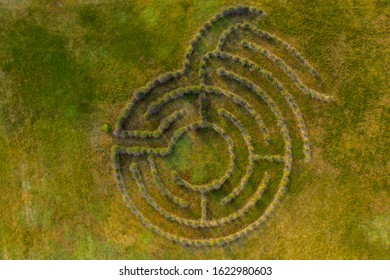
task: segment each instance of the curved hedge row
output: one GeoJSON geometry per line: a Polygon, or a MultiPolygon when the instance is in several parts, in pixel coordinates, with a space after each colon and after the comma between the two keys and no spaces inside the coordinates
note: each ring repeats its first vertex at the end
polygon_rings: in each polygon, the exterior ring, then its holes
{"type": "Polygon", "coordinates": [[[285,156],[275,155],[266,155],[262,156],[258,155],[254,155],[254,160],[263,160],[276,163],[284,163],[285,161],[285,156]]]}
{"type": "Polygon", "coordinates": [[[206,193],[201,193],[201,217],[200,219],[201,225],[206,225],[207,223],[207,200],[206,193]]]}
{"type": "Polygon", "coordinates": [[[207,73],[206,68],[206,61],[208,58],[208,56],[203,56],[200,61],[199,66],[199,73],[198,73],[200,80],[201,84],[206,85],[206,77],[207,73]]]}
{"type": "Polygon", "coordinates": [[[237,6],[229,8],[216,15],[206,22],[203,27],[199,29],[190,42],[190,46],[186,52],[184,62],[183,69],[175,72],[169,72],[162,75],[149,83],[145,86],[135,90],[133,94],[133,97],[130,101],[124,108],[121,113],[115,126],[113,133],[116,137],[126,137],[128,134],[131,135],[131,133],[122,133],[127,119],[136,103],[141,100],[155,88],[159,85],[165,84],[173,79],[180,79],[184,75],[188,75],[190,70],[190,61],[194,54],[196,49],[201,41],[213,27],[217,22],[227,18],[231,18],[244,15],[253,16],[265,15],[265,12],[256,8],[238,5],[237,6]]]}
{"type": "Polygon", "coordinates": [[[207,98],[205,92],[201,92],[199,96],[199,100],[200,104],[199,103],[200,115],[201,121],[205,126],[207,122],[207,98]]]}
{"type": "Polygon", "coordinates": [[[254,166],[254,148],[252,144],[252,140],[251,137],[242,125],[240,121],[231,113],[224,109],[220,109],[218,113],[230,121],[238,128],[241,133],[243,137],[249,153],[248,158],[248,163],[245,175],[242,177],[238,186],[234,188],[232,192],[231,192],[221,200],[221,203],[224,204],[228,203],[234,199],[245,187],[249,179],[252,174],[254,166]]]}
{"type": "Polygon", "coordinates": [[[197,127],[201,127],[202,123],[193,123],[191,125],[179,128],[174,132],[172,137],[167,147],[157,148],[149,148],[136,146],[128,147],[116,145],[113,146],[113,150],[118,153],[121,154],[125,154],[133,156],[136,156],[151,155],[164,157],[168,155],[172,152],[173,148],[178,140],[183,134],[192,129],[196,126],[197,127]]]}
{"type": "Polygon", "coordinates": [[[270,177],[268,173],[266,171],[262,180],[254,193],[249,199],[243,207],[227,216],[219,219],[210,220],[209,223],[213,226],[221,226],[227,223],[230,223],[237,219],[242,218],[248,211],[252,210],[255,205],[260,199],[267,186],[269,182],[270,177]]]}
{"type": "MultiPolygon", "coordinates": [[[[218,72],[220,76],[229,79],[233,80],[241,84],[253,92],[263,100],[268,106],[273,113],[275,115],[278,127],[281,129],[282,134],[285,145],[284,151],[286,155],[291,155],[292,144],[291,140],[285,119],[283,115],[278,107],[271,97],[258,86],[249,80],[230,71],[223,69],[219,69],[218,72]]],[[[292,158],[285,158],[285,164],[291,167],[292,158]]]]}
{"type": "Polygon", "coordinates": [[[136,130],[128,131],[130,130],[125,130],[121,132],[121,137],[131,137],[144,139],[147,138],[160,138],[163,133],[166,130],[175,122],[181,117],[185,114],[183,110],[178,110],[173,113],[161,121],[161,122],[157,130],[150,131],[136,130]]]}
{"type": "Polygon", "coordinates": [[[128,104],[124,106],[124,108],[121,113],[115,126],[114,132],[113,132],[115,136],[119,137],[123,137],[122,132],[124,128],[126,121],[130,114],[134,106],[159,85],[163,85],[175,79],[181,79],[182,74],[179,70],[175,72],[169,72],[162,75],[150,82],[145,86],[137,89],[133,92],[133,96],[128,104]]]}
{"type": "Polygon", "coordinates": [[[167,102],[174,100],[183,96],[187,94],[199,94],[203,92],[204,87],[202,86],[190,86],[186,87],[182,87],[171,91],[165,94],[150,105],[148,110],[144,116],[148,118],[152,115],[158,113],[167,102]]]}
{"type": "MultiPolygon", "coordinates": [[[[176,222],[193,228],[210,227],[218,225],[222,223],[217,223],[204,219],[207,215],[207,209],[206,200],[204,199],[201,200],[202,205],[201,214],[202,218],[198,220],[183,218],[179,217],[174,214],[167,211],[162,207],[156,203],[154,199],[151,197],[144,184],[142,178],[140,171],[139,171],[137,163],[133,162],[130,166],[130,170],[133,174],[133,177],[136,183],[139,188],[142,195],[149,205],[153,207],[159,214],[168,220],[176,222]]],[[[222,222],[224,223],[228,221],[222,222]]],[[[206,194],[201,194],[204,195],[206,194]]]]}
{"type": "MultiPolygon", "coordinates": [[[[259,219],[244,229],[236,233],[230,235],[226,237],[211,238],[205,239],[193,239],[181,237],[175,235],[165,231],[154,225],[141,213],[133,203],[126,192],[124,184],[123,179],[119,170],[120,169],[119,162],[119,157],[116,157],[117,153],[115,151],[114,156],[114,169],[119,171],[116,174],[117,182],[124,196],[125,201],[127,205],[136,217],[141,220],[144,225],[158,234],[168,239],[173,241],[178,242],[183,245],[188,245],[201,247],[202,246],[206,246],[223,245],[239,238],[240,237],[244,236],[256,228],[262,221],[265,217],[263,216],[259,219]]],[[[135,171],[135,176],[137,177],[141,174],[137,173],[137,166],[138,165],[134,164],[130,167],[135,171]]],[[[208,221],[200,223],[199,221],[194,221],[195,223],[198,222],[199,226],[201,225],[205,226],[210,223],[208,221]]]]}
{"type": "MultiPolygon", "coordinates": [[[[186,225],[193,228],[210,227],[220,226],[233,221],[241,217],[254,206],[260,197],[268,181],[268,176],[265,174],[262,182],[253,196],[243,208],[221,219],[215,220],[209,220],[205,219],[197,220],[183,219],[165,211],[162,207],[158,206],[150,196],[142,182],[142,179],[136,163],[132,163],[130,167],[133,173],[134,179],[137,181],[143,195],[149,204],[157,211],[167,219],[173,221],[186,225]]],[[[226,237],[203,239],[192,239],[180,237],[164,231],[150,223],[137,209],[131,202],[126,194],[125,196],[128,206],[134,213],[147,227],[152,229],[157,233],[169,239],[180,243],[184,245],[201,246],[205,246],[222,245],[247,235],[256,228],[259,224],[265,220],[271,210],[275,207],[273,202],[270,206],[260,218],[242,230],[239,231],[226,237]]],[[[115,151],[113,160],[116,166],[117,176],[118,183],[123,186],[123,192],[125,193],[123,182],[120,173],[119,157],[117,151],[115,151]]],[[[284,171],[280,186],[287,184],[289,172],[284,171]]],[[[202,217],[207,217],[207,205],[202,205],[202,217]]],[[[278,191],[276,198],[280,197],[282,193],[278,191]]],[[[199,127],[197,124],[194,128],[199,127]]]]}
{"type": "Polygon", "coordinates": [[[252,7],[242,6],[234,6],[236,7],[231,7],[216,15],[206,22],[203,27],[199,29],[193,37],[193,38],[190,42],[190,46],[186,51],[184,63],[183,68],[183,74],[188,75],[190,71],[190,61],[194,55],[197,47],[202,39],[206,37],[207,34],[213,27],[217,22],[227,18],[232,18],[238,16],[246,15],[250,16],[252,15],[254,16],[265,15],[265,12],[256,8],[252,7]]]}
{"type": "Polygon", "coordinates": [[[193,223],[199,221],[195,220],[187,219],[179,217],[167,211],[162,207],[156,203],[154,199],[151,197],[144,184],[142,178],[141,174],[137,165],[134,161],[130,166],[130,170],[133,174],[133,177],[135,181],[139,188],[142,195],[149,205],[153,207],[157,212],[165,218],[171,221],[174,221],[188,226],[193,227],[193,223]]]}
{"type": "Polygon", "coordinates": [[[284,60],[275,55],[271,53],[267,50],[256,44],[243,40],[241,43],[243,47],[252,51],[258,52],[264,56],[271,61],[278,65],[284,72],[287,75],[291,78],[296,86],[305,94],[320,101],[324,101],[328,102],[332,100],[332,97],[322,94],[314,90],[307,87],[306,86],[293,71],[284,61],[284,60]]]}
{"type": "Polygon", "coordinates": [[[238,95],[226,90],[224,90],[220,88],[210,86],[206,86],[205,89],[207,93],[211,93],[219,95],[222,95],[230,99],[236,104],[243,107],[256,121],[257,125],[258,125],[263,136],[264,141],[268,143],[269,139],[270,141],[270,136],[269,132],[262,119],[259,115],[247,101],[238,95]]]}
{"type": "Polygon", "coordinates": [[[188,202],[184,200],[179,198],[171,193],[165,186],[160,177],[158,174],[153,157],[149,156],[148,157],[148,161],[150,166],[150,170],[155,183],[157,186],[161,194],[166,197],[172,202],[182,208],[186,208],[189,206],[188,202]]]}
{"type": "MultiPolygon", "coordinates": [[[[258,227],[261,223],[265,221],[274,208],[275,208],[278,201],[283,194],[285,190],[285,185],[287,184],[287,180],[282,180],[280,184],[277,192],[275,196],[276,198],[268,207],[265,211],[263,215],[252,223],[247,226],[243,229],[237,232],[224,237],[211,238],[205,239],[193,239],[181,237],[178,236],[165,231],[154,225],[140,212],[132,202],[127,193],[124,184],[123,179],[120,172],[118,172],[116,178],[119,186],[124,196],[125,201],[127,205],[136,217],[141,220],[144,225],[148,228],[152,230],[156,233],[172,241],[178,242],[183,245],[202,247],[203,246],[213,246],[217,245],[221,246],[228,243],[238,239],[244,237],[258,227]]],[[[120,169],[119,162],[114,160],[115,165],[114,169],[120,169]]],[[[133,164],[132,169],[137,168],[133,164]]],[[[207,220],[206,223],[210,223],[207,220]]]]}
{"type": "Polygon", "coordinates": [[[224,225],[224,224],[233,222],[233,221],[242,217],[249,211],[253,208],[261,196],[268,184],[269,180],[269,176],[267,172],[264,173],[264,177],[254,193],[243,207],[240,209],[223,218],[210,220],[207,219],[207,198],[205,193],[201,193],[201,219],[197,220],[181,218],[173,214],[168,212],[163,208],[157,204],[154,200],[149,194],[144,184],[137,164],[133,162],[130,166],[130,169],[137,184],[143,196],[148,203],[150,205],[161,215],[170,221],[174,221],[178,223],[183,224],[192,228],[215,227],[224,225]]]}
{"type": "MultiPolygon", "coordinates": [[[[252,61],[248,60],[242,60],[241,57],[237,56],[227,53],[217,51],[212,53],[217,57],[223,59],[227,59],[236,62],[257,72],[267,79],[281,94],[287,102],[289,106],[293,113],[297,123],[297,127],[298,127],[300,131],[301,137],[304,143],[303,146],[303,152],[305,156],[305,160],[308,161],[310,160],[310,144],[306,127],[303,117],[299,108],[295,102],[295,100],[291,94],[286,90],[285,90],[280,81],[273,77],[272,73],[262,68],[252,61]]],[[[220,75],[224,75],[221,72],[220,75]]]]}
{"type": "Polygon", "coordinates": [[[320,77],[317,71],[296,49],[286,42],[277,36],[268,32],[262,30],[248,22],[239,23],[232,25],[226,30],[222,34],[219,39],[217,46],[217,50],[221,51],[226,41],[228,36],[234,32],[239,29],[243,29],[248,30],[261,37],[265,39],[273,42],[280,45],[292,55],[301,65],[305,67],[310,74],[314,77],[318,79],[320,77]]]}

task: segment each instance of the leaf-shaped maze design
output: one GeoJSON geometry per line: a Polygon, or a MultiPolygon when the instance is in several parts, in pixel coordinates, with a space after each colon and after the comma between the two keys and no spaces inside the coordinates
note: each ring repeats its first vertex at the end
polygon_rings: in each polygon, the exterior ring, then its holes
{"type": "MultiPolygon", "coordinates": [[[[328,102],[331,98],[306,85],[299,76],[304,76],[305,80],[320,81],[318,73],[298,51],[282,39],[257,27],[256,22],[264,20],[265,13],[255,8],[237,6],[226,10],[212,18],[198,32],[192,41],[186,55],[183,70],[166,73],[133,93],[133,97],[125,107],[117,123],[114,133],[118,141],[113,147],[113,159],[116,178],[128,206],[144,225],[167,238],[185,245],[205,246],[220,245],[236,240],[254,230],[269,216],[286,189],[292,166],[292,141],[289,124],[301,140],[297,140],[306,162],[310,160],[310,143],[304,119],[290,88],[311,98],[328,102]],[[165,162],[178,161],[181,156],[178,142],[185,138],[192,138],[201,133],[212,135],[209,147],[213,147],[214,142],[225,147],[223,153],[227,156],[224,172],[217,178],[211,178],[206,182],[191,182],[191,178],[177,170],[172,170],[172,165],[165,162]],[[293,120],[289,123],[282,108],[288,109],[293,120]]],[[[209,172],[214,175],[216,167],[210,166],[209,172]]]]}

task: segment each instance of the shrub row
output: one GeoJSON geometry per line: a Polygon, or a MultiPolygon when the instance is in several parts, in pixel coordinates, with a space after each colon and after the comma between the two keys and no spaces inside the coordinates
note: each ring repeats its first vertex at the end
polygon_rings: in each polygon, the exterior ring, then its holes
{"type": "MultiPolygon", "coordinates": [[[[123,195],[124,200],[126,204],[137,218],[141,220],[145,225],[145,226],[149,228],[153,228],[154,226],[150,224],[151,223],[144,219],[142,215],[135,206],[132,202],[127,193],[125,187],[125,183],[124,185],[123,179],[120,173],[120,167],[119,162],[114,162],[114,168],[116,171],[116,180],[119,187],[123,195]]],[[[114,146],[113,151],[115,155],[117,154],[114,146]]]]}
{"type": "Polygon", "coordinates": [[[236,16],[245,15],[254,15],[252,16],[261,15],[265,15],[264,11],[252,7],[242,6],[234,6],[236,7],[231,7],[227,9],[216,15],[206,22],[202,28],[200,28],[194,36],[190,43],[190,47],[186,51],[184,63],[183,68],[183,73],[187,75],[189,73],[190,61],[195,52],[195,50],[198,46],[201,39],[205,37],[208,31],[210,31],[217,22],[222,20],[226,18],[231,18],[236,16]]]}
{"type": "Polygon", "coordinates": [[[231,166],[227,172],[220,178],[214,180],[206,184],[200,185],[194,185],[190,183],[184,179],[174,172],[173,174],[177,183],[178,184],[182,186],[192,190],[200,193],[205,191],[206,190],[208,191],[215,190],[219,189],[226,181],[231,175],[234,169],[234,165],[231,165],[231,166]]]}
{"type": "Polygon", "coordinates": [[[217,220],[210,220],[209,223],[212,226],[221,226],[227,223],[229,223],[233,221],[242,217],[246,213],[252,209],[260,198],[263,192],[268,184],[269,180],[269,176],[267,172],[265,172],[264,175],[262,182],[260,184],[253,195],[252,195],[244,206],[240,209],[236,211],[225,217],[221,218],[217,220]]]}
{"type": "Polygon", "coordinates": [[[203,86],[187,86],[189,87],[184,87],[171,91],[167,93],[162,97],[158,99],[150,105],[149,109],[145,115],[147,118],[156,113],[160,111],[164,105],[166,103],[169,101],[174,100],[183,96],[187,94],[194,94],[201,93],[203,90],[203,86]]]}
{"type": "MultiPolygon", "coordinates": [[[[206,87],[206,93],[208,90],[217,94],[220,94],[225,96],[229,98],[236,104],[243,107],[256,121],[262,133],[264,139],[267,143],[270,139],[270,135],[269,132],[260,116],[258,114],[249,103],[239,96],[233,93],[232,92],[214,88],[210,89],[210,87],[206,87]]],[[[218,69],[218,73],[222,76],[220,72],[225,70],[218,69]]]]}
{"type": "MultiPolygon", "coordinates": [[[[277,79],[273,77],[272,73],[264,69],[253,62],[247,60],[244,62],[240,57],[231,55],[231,54],[216,51],[215,54],[222,59],[221,55],[228,58],[224,58],[226,59],[235,60],[243,66],[247,66],[254,70],[266,78],[282,95],[289,105],[294,115],[302,138],[304,143],[303,147],[303,151],[305,156],[305,160],[308,161],[310,158],[310,147],[308,135],[302,114],[301,114],[300,110],[291,94],[287,91],[277,79]]],[[[220,75],[224,75],[221,72],[220,75]]]]}
{"type": "Polygon", "coordinates": [[[255,52],[259,52],[268,59],[278,65],[293,81],[296,86],[304,93],[312,98],[322,101],[330,101],[333,99],[329,96],[327,96],[316,91],[306,87],[305,85],[293,71],[282,59],[271,53],[267,50],[258,45],[249,42],[245,40],[241,42],[245,48],[255,52]]]}
{"type": "MultiPolygon", "coordinates": [[[[252,25],[251,24],[247,22],[242,22],[244,23],[239,23],[231,25],[225,30],[222,33],[218,40],[216,51],[221,51],[228,37],[229,36],[236,31],[241,28],[242,29],[247,29],[252,27],[252,25]]],[[[264,33],[262,37],[266,37],[264,33]]],[[[270,39],[269,37],[268,39],[270,39]]]]}
{"type": "Polygon", "coordinates": [[[158,138],[163,134],[165,130],[169,128],[171,124],[175,122],[177,120],[184,115],[184,111],[180,110],[178,110],[173,113],[166,118],[162,120],[157,130],[149,131],[136,130],[128,131],[130,130],[125,130],[121,132],[121,137],[134,137],[143,139],[148,138],[158,138]]]}
{"type": "MultiPolygon", "coordinates": [[[[205,92],[203,91],[200,94],[200,115],[203,122],[205,122],[207,119],[207,100],[205,92]]],[[[199,66],[199,76],[202,86],[202,91],[203,89],[204,91],[204,87],[206,84],[206,73],[207,75],[206,68],[206,59],[208,58],[202,57],[199,66]]]]}
{"type": "Polygon", "coordinates": [[[257,27],[247,22],[243,23],[239,23],[234,26],[231,27],[232,30],[236,30],[238,28],[246,29],[251,31],[257,35],[264,38],[268,40],[271,40],[280,45],[290,53],[301,65],[305,67],[312,76],[316,78],[320,78],[318,73],[312,65],[304,59],[302,55],[293,47],[289,44],[277,36],[273,34],[263,31],[257,27]]]}
{"type": "MultiPolygon", "coordinates": [[[[204,245],[220,245],[237,240],[238,238],[242,238],[246,236],[255,229],[268,218],[270,213],[273,211],[277,204],[280,200],[286,189],[286,186],[288,182],[289,172],[284,172],[280,184],[279,182],[278,190],[274,197],[274,199],[261,216],[256,220],[252,223],[247,226],[243,229],[237,232],[226,237],[220,238],[209,239],[205,241],[204,245]]],[[[241,215],[236,212],[234,218],[237,214],[241,215]]],[[[249,202],[252,203],[254,202],[249,202]]]]}
{"type": "MultiPolygon", "coordinates": [[[[196,246],[208,246],[223,245],[245,236],[255,229],[267,218],[269,214],[275,207],[280,198],[283,194],[287,183],[289,174],[285,172],[280,184],[274,200],[266,210],[264,214],[254,222],[247,226],[243,229],[235,233],[225,237],[212,238],[206,239],[191,239],[177,236],[162,230],[158,227],[150,223],[136,208],[128,197],[124,189],[124,184],[120,174],[117,178],[121,189],[125,196],[126,202],[128,206],[132,211],[136,217],[142,221],[146,227],[151,229],[160,235],[168,239],[185,245],[196,246]]],[[[217,220],[200,222],[195,220],[187,220],[186,224],[194,228],[201,226],[210,226],[221,225],[232,219],[225,219],[226,220],[221,219],[217,220]]],[[[132,164],[131,168],[136,173],[135,176],[141,178],[136,164],[132,164]]],[[[235,219],[244,214],[242,210],[234,213],[230,216],[235,219]]],[[[171,214],[169,218],[174,218],[171,214]]],[[[249,203],[254,204],[251,200],[249,203]]],[[[119,161],[116,161],[119,165],[119,161]]],[[[265,183],[263,178],[263,182],[265,183]]]]}
{"type": "Polygon", "coordinates": [[[194,222],[199,222],[195,220],[186,219],[179,217],[167,211],[155,202],[153,198],[151,197],[144,184],[143,183],[141,175],[136,163],[133,162],[130,166],[130,171],[132,171],[134,179],[136,182],[144,198],[157,212],[168,220],[173,221],[189,226],[193,226],[194,222]]]}
{"type": "Polygon", "coordinates": [[[230,71],[223,69],[217,69],[220,76],[233,80],[243,85],[253,92],[258,96],[265,102],[276,117],[277,123],[282,132],[283,137],[285,144],[285,153],[287,154],[291,153],[291,140],[287,126],[287,124],[281,112],[276,104],[271,97],[262,90],[259,87],[249,80],[230,71]]]}
{"type": "Polygon", "coordinates": [[[112,160],[113,164],[113,169],[115,173],[115,178],[122,192],[123,194],[124,192],[124,184],[121,176],[120,165],[120,154],[118,151],[118,147],[117,145],[113,145],[111,149],[112,160]]]}
{"type": "Polygon", "coordinates": [[[170,141],[167,147],[156,148],[142,147],[137,146],[129,147],[115,145],[115,149],[117,153],[122,154],[126,154],[134,156],[139,156],[148,155],[159,156],[164,157],[172,153],[174,147],[176,143],[183,134],[191,130],[196,130],[205,126],[202,122],[195,122],[187,126],[182,127],[178,129],[174,132],[170,141]]]}
{"type": "MultiPolygon", "coordinates": [[[[197,247],[206,246],[213,246],[218,245],[220,246],[232,241],[236,240],[242,236],[243,236],[251,231],[248,229],[255,229],[251,225],[243,230],[239,232],[233,234],[226,237],[213,238],[203,239],[192,239],[183,237],[179,237],[175,235],[168,232],[164,231],[158,227],[152,224],[141,214],[128,197],[124,189],[124,185],[123,181],[119,175],[119,179],[118,183],[124,195],[127,205],[131,210],[136,217],[141,220],[146,227],[152,230],[156,233],[168,239],[173,241],[178,242],[183,245],[194,246],[199,246],[197,247]]],[[[198,223],[200,225],[200,221],[193,221],[198,223]]],[[[208,221],[201,223],[204,225],[208,221]]],[[[198,226],[192,226],[194,228],[198,226]]]]}
{"type": "Polygon", "coordinates": [[[200,114],[202,122],[205,123],[207,122],[207,98],[205,92],[202,92],[200,95],[200,114]]]}
{"type": "Polygon", "coordinates": [[[284,160],[286,172],[290,173],[291,171],[291,167],[293,158],[292,157],[292,153],[290,152],[291,153],[286,153],[284,157],[284,160]]]}
{"type": "Polygon", "coordinates": [[[119,137],[123,136],[121,132],[122,132],[123,128],[125,125],[127,119],[136,103],[140,101],[147,95],[155,88],[159,85],[165,84],[175,79],[179,79],[182,75],[180,71],[174,72],[169,72],[162,75],[150,82],[145,86],[135,90],[133,93],[133,96],[130,101],[126,104],[119,117],[113,134],[119,137]]]}
{"type": "Polygon", "coordinates": [[[258,155],[254,155],[254,159],[257,160],[263,160],[275,163],[283,163],[285,158],[284,156],[276,155],[268,155],[262,156],[258,155]]]}
{"type": "MultiPolygon", "coordinates": [[[[146,227],[151,229],[158,234],[168,239],[185,245],[196,246],[208,246],[223,245],[245,236],[255,229],[267,217],[269,212],[275,207],[275,202],[267,209],[268,211],[257,220],[243,229],[226,237],[222,237],[205,239],[194,239],[179,237],[163,230],[152,224],[141,214],[128,197],[124,188],[124,184],[119,172],[117,172],[118,176],[117,177],[118,183],[124,195],[127,204],[137,218],[138,218],[143,222],[146,227]]],[[[170,220],[178,222],[194,228],[215,226],[220,225],[238,218],[243,215],[245,210],[238,211],[230,216],[232,217],[215,220],[207,220],[203,221],[183,219],[167,212],[157,205],[156,210],[165,217],[170,220]]],[[[137,167],[137,164],[133,163],[130,167],[137,181],[140,181],[141,176],[137,167]]],[[[119,155],[115,146],[114,149],[113,159],[116,166],[115,169],[119,170],[119,155]]],[[[148,193],[145,193],[146,189],[143,189],[143,194],[147,196],[146,200],[150,203],[151,199],[148,193]]],[[[283,178],[280,188],[284,186],[282,184],[287,184],[288,180],[283,178]]],[[[283,194],[282,190],[276,194],[277,200],[283,194]]],[[[248,206],[254,205],[255,202],[250,200],[248,206]]],[[[288,177],[288,174],[283,174],[284,178],[288,177]]],[[[142,184],[141,188],[144,187],[142,184]]]]}
{"type": "Polygon", "coordinates": [[[245,187],[249,179],[252,174],[254,165],[254,150],[251,137],[244,128],[239,120],[232,114],[224,109],[219,109],[219,113],[233,123],[240,131],[242,135],[247,146],[249,155],[248,156],[248,164],[247,169],[245,174],[242,178],[238,186],[233,189],[233,191],[222,199],[222,204],[226,204],[235,198],[245,187]]]}
{"type": "MultiPolygon", "coordinates": [[[[114,167],[116,174],[116,180],[118,184],[123,195],[125,201],[127,205],[131,210],[135,216],[141,220],[148,228],[151,228],[157,231],[163,232],[161,230],[154,226],[147,220],[145,219],[132,202],[127,193],[126,190],[124,182],[120,172],[120,164],[119,157],[118,146],[113,146],[112,150],[113,152],[114,167]]],[[[130,169],[137,180],[137,183],[140,176],[140,174],[136,163],[133,162],[130,166],[130,169]]]]}
{"type": "Polygon", "coordinates": [[[182,208],[187,208],[189,204],[185,201],[172,194],[165,186],[160,177],[158,174],[155,164],[155,162],[152,156],[149,156],[148,159],[151,171],[152,176],[161,194],[166,197],[172,202],[182,208]]]}
{"type": "Polygon", "coordinates": [[[231,193],[230,193],[221,200],[221,204],[226,204],[233,200],[235,198],[243,191],[249,180],[249,179],[253,172],[254,162],[252,158],[251,157],[247,160],[249,161],[246,171],[245,175],[241,178],[239,185],[235,187],[231,193]]]}
{"type": "Polygon", "coordinates": [[[203,225],[207,223],[207,198],[205,193],[202,193],[201,196],[201,224],[203,225]]]}
{"type": "MultiPolygon", "coordinates": [[[[262,216],[254,222],[243,229],[237,232],[225,237],[221,237],[204,239],[192,239],[183,237],[179,237],[175,235],[168,232],[164,231],[158,227],[152,224],[141,214],[128,197],[129,196],[125,195],[127,205],[131,210],[137,218],[138,218],[143,222],[146,227],[152,230],[158,234],[168,239],[173,241],[178,242],[183,245],[194,246],[220,246],[238,239],[244,237],[259,226],[259,224],[265,220],[271,211],[275,208],[276,204],[280,197],[283,193],[284,189],[281,184],[278,193],[277,191],[275,202],[270,205],[262,216]]],[[[122,189],[124,189],[124,184],[122,180],[119,183],[122,189]]],[[[206,220],[203,224],[208,223],[206,220]]],[[[218,222],[219,225],[224,223],[218,222]]],[[[194,221],[199,223],[198,221],[194,221]]]]}
{"type": "Polygon", "coordinates": [[[225,30],[222,33],[218,40],[216,51],[221,51],[228,37],[229,36],[240,28],[244,28],[244,26],[250,26],[250,23],[246,22],[242,23],[239,23],[231,25],[225,30]]]}
{"type": "MultiPolygon", "coordinates": [[[[127,204],[134,214],[138,218],[144,223],[146,227],[151,229],[160,235],[168,239],[185,245],[198,246],[208,246],[223,245],[245,236],[255,229],[268,217],[269,213],[273,210],[283,194],[287,183],[289,174],[284,173],[278,191],[275,196],[274,200],[261,217],[243,229],[235,233],[225,237],[202,239],[191,239],[177,236],[162,230],[152,224],[146,219],[141,214],[126,195],[127,200],[127,204]]],[[[194,220],[185,220],[187,221],[186,225],[195,228],[207,226],[212,226],[221,225],[238,218],[243,215],[245,210],[243,209],[231,214],[232,217],[209,221],[208,220],[201,222],[194,220]]],[[[122,190],[124,187],[124,183],[119,176],[120,181],[119,183],[122,190]]],[[[257,202],[250,200],[248,206],[252,207],[257,202]]],[[[260,192],[253,197],[253,200],[260,195],[260,192]]],[[[137,171],[136,165],[131,168],[137,171]]],[[[263,178],[262,184],[266,185],[263,178]]],[[[263,189],[265,187],[259,187],[259,190],[263,189]]],[[[169,218],[174,218],[171,214],[169,218]]]]}
{"type": "Polygon", "coordinates": [[[206,83],[206,76],[207,72],[206,71],[206,61],[208,57],[207,56],[203,56],[200,61],[199,66],[199,73],[198,73],[201,83],[201,84],[205,85],[206,83]]]}
{"type": "Polygon", "coordinates": [[[226,41],[228,36],[235,30],[238,28],[232,28],[236,26],[237,25],[233,25],[228,28],[229,29],[224,30],[218,40],[216,50],[221,51],[226,41]]]}
{"type": "Polygon", "coordinates": [[[253,208],[262,195],[269,182],[269,176],[268,172],[265,172],[262,180],[260,184],[255,192],[253,196],[251,196],[249,200],[245,206],[245,211],[247,211],[253,208]]]}
{"type": "MultiPolygon", "coordinates": [[[[194,220],[190,219],[185,219],[168,212],[156,203],[147,191],[143,183],[142,179],[137,163],[133,162],[130,166],[130,170],[133,174],[134,179],[136,182],[143,196],[148,203],[160,214],[167,219],[173,221],[180,223],[193,228],[205,227],[209,227],[210,223],[207,221],[194,220]]],[[[112,147],[113,152],[113,156],[114,168],[116,172],[116,178],[119,185],[124,195],[128,198],[124,187],[124,183],[122,178],[120,174],[120,154],[129,152],[126,148],[115,145],[112,147]]],[[[174,236],[170,234],[161,230],[149,223],[144,222],[146,225],[156,231],[157,230],[159,234],[170,236],[174,236]]],[[[184,127],[179,134],[183,131],[187,131],[191,129],[197,129],[201,127],[199,123],[196,123],[191,126],[184,127]]],[[[135,215],[139,218],[142,216],[132,203],[128,203],[128,205],[132,210],[135,215]]],[[[152,170],[152,174],[156,174],[152,170]]],[[[183,203],[182,206],[186,206],[183,203]]],[[[180,200],[177,202],[180,203],[180,200]]]]}

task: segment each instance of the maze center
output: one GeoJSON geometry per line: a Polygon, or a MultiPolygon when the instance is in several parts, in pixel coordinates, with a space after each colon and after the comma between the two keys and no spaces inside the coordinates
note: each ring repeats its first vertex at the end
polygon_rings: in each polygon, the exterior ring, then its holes
{"type": "Polygon", "coordinates": [[[206,184],[215,179],[221,178],[228,168],[229,164],[229,155],[228,146],[225,140],[217,132],[210,128],[200,128],[200,129],[188,131],[179,139],[174,148],[172,153],[165,159],[167,164],[172,170],[176,171],[181,178],[186,179],[189,183],[198,185],[201,184],[206,184]]]}

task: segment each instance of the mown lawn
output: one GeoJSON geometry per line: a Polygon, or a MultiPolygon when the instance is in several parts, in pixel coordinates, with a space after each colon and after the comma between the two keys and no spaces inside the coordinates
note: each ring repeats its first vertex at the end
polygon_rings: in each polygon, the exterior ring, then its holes
{"type": "Polygon", "coordinates": [[[133,90],[162,73],[180,68],[188,42],[206,20],[235,1],[136,1],[83,1],[24,1],[0,1],[0,191],[0,259],[255,259],[390,259],[389,128],[389,42],[388,26],[390,7],[385,0],[339,1],[239,1],[244,4],[264,9],[268,15],[261,27],[287,40],[306,56],[324,78],[324,92],[335,97],[336,101],[330,104],[317,104],[305,98],[299,98],[313,148],[313,159],[309,164],[299,160],[295,163],[287,192],[269,220],[247,238],[223,247],[197,249],[176,244],[156,235],[144,227],[126,207],[113,177],[110,156],[112,138],[100,131],[102,123],[114,124],[122,107],[131,96],[133,90]]]}

